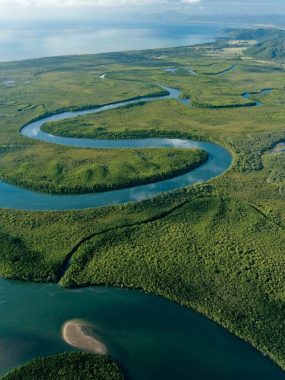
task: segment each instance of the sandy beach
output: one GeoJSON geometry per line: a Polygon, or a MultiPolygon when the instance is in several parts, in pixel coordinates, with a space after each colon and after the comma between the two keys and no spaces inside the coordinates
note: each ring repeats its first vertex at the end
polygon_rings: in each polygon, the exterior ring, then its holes
{"type": "Polygon", "coordinates": [[[73,347],[89,352],[105,355],[107,354],[107,349],[105,345],[93,336],[93,331],[94,327],[86,322],[81,320],[72,320],[67,322],[63,325],[62,332],[62,336],[65,342],[73,347]]]}

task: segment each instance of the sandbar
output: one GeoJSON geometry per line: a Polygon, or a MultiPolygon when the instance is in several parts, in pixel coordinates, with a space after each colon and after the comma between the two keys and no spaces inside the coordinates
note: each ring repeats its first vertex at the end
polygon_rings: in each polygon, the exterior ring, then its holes
{"type": "Polygon", "coordinates": [[[107,354],[107,349],[105,345],[97,339],[94,335],[94,326],[91,324],[81,320],[70,320],[63,325],[62,332],[62,336],[65,342],[71,346],[79,349],[85,351],[105,355],[107,354]]]}

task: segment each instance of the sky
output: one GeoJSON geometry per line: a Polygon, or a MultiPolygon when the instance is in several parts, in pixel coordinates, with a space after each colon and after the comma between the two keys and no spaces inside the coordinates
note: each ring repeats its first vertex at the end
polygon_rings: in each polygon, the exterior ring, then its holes
{"type": "Polygon", "coordinates": [[[93,17],[108,16],[112,18],[121,17],[125,15],[136,14],[141,17],[154,14],[166,15],[172,12],[180,14],[182,16],[220,16],[224,14],[259,15],[281,14],[285,15],[285,0],[0,0],[0,20],[41,18],[78,17],[93,17]]]}

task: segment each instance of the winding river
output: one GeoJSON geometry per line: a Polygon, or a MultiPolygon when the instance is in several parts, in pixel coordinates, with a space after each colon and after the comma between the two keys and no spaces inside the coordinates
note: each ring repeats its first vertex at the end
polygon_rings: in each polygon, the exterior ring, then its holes
{"type": "Polygon", "coordinates": [[[66,210],[96,207],[113,204],[120,204],[150,198],[162,193],[197,183],[207,181],[223,173],[230,167],[232,160],[231,154],[224,148],[216,144],[206,142],[178,139],[157,138],[137,139],[115,140],[102,140],[79,138],[70,138],[51,135],[46,133],[41,130],[41,126],[46,122],[63,120],[74,117],[106,111],[123,107],[127,105],[145,102],[154,101],[158,99],[175,99],[186,106],[189,105],[189,99],[181,99],[179,90],[166,87],[160,87],[167,91],[170,95],[159,97],[146,97],[134,100],[120,102],[82,111],[69,112],[65,112],[51,116],[45,118],[31,123],[22,128],[21,132],[23,136],[51,143],[83,148],[150,148],[165,147],[188,148],[199,148],[209,152],[209,160],[204,164],[194,170],[174,178],[150,184],[112,191],[91,194],[73,195],[52,195],[39,193],[20,188],[0,181],[0,208],[13,208],[23,210],[66,210]]]}
{"type": "MultiPolygon", "coordinates": [[[[233,380],[246,379],[250,380],[285,379],[285,373],[270,360],[263,356],[249,345],[209,320],[190,310],[156,296],[147,295],[141,292],[99,287],[74,290],[65,289],[53,284],[39,284],[0,280],[0,376],[14,367],[36,357],[74,350],[72,346],[64,342],[61,335],[62,328],[68,321],[82,320],[94,327],[95,335],[92,342],[102,342],[102,346],[127,372],[131,380],[190,380],[233,380]]],[[[148,198],[164,192],[207,180],[222,174],[230,167],[232,160],[231,154],[221,146],[210,143],[177,139],[98,140],[56,137],[42,132],[40,127],[47,121],[60,120],[90,113],[101,112],[137,102],[137,99],[104,106],[92,110],[61,113],[29,124],[20,131],[24,136],[52,143],[81,147],[97,148],[140,147],[180,147],[185,148],[196,147],[206,150],[209,154],[209,160],[197,169],[176,178],[147,185],[116,191],[94,194],[67,196],[56,196],[36,193],[4,183],[0,183],[0,207],[28,210],[62,210],[77,209],[129,202],[148,198]]],[[[169,90],[169,95],[163,98],[173,98],[187,105],[188,101],[179,98],[180,92],[174,89],[163,88],[169,90]]],[[[155,97],[139,99],[139,101],[154,101],[155,97]]]]}

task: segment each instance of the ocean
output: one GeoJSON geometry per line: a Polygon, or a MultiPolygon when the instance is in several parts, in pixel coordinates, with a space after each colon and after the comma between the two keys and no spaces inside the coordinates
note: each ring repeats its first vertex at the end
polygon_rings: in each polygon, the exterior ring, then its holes
{"type": "Polygon", "coordinates": [[[216,23],[190,23],[182,25],[156,24],[130,24],[126,23],[122,24],[110,25],[79,21],[71,23],[65,22],[48,22],[46,21],[23,24],[8,23],[0,25],[0,61],[22,60],[23,59],[76,54],[89,54],[116,51],[135,50],[198,44],[211,41],[220,34],[221,31],[230,25],[216,23]]]}

